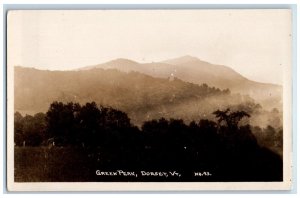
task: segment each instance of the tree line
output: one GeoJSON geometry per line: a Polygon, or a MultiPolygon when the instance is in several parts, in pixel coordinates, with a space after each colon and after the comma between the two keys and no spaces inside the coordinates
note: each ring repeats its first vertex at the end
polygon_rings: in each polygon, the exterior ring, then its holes
{"type": "Polygon", "coordinates": [[[240,125],[241,120],[250,116],[246,111],[218,110],[212,113],[216,116],[217,121],[203,119],[186,124],[182,119],[169,119],[161,118],[144,122],[140,129],[132,124],[126,113],[110,107],[99,106],[94,102],[84,104],[53,102],[46,114],[38,113],[33,116],[27,115],[23,117],[20,113],[15,112],[15,145],[20,146],[35,146],[46,145],[65,146],[84,149],[92,161],[91,166],[107,168],[121,168],[168,169],[173,168],[185,170],[204,169],[210,169],[217,175],[215,179],[223,180],[225,178],[233,181],[246,180],[273,180],[278,181],[282,180],[282,159],[270,150],[259,145],[250,125],[240,125]]]}

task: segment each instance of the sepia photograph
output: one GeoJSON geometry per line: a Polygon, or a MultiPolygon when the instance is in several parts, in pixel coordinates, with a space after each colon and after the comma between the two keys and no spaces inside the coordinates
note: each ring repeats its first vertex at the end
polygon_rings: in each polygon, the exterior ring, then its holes
{"type": "Polygon", "coordinates": [[[292,137],[291,119],[292,25],[292,13],[290,9],[169,9],[141,10],[10,10],[7,14],[7,180],[9,191],[51,191],[158,190],[286,190],[291,189],[292,137]]]}

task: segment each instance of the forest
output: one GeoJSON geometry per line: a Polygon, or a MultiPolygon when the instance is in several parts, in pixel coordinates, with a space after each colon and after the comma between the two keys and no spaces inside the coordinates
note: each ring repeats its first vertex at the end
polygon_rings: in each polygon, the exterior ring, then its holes
{"type": "Polygon", "coordinates": [[[183,119],[162,118],[145,121],[141,126],[135,126],[131,121],[126,112],[107,106],[98,105],[94,102],[89,102],[83,105],[71,102],[65,103],[54,101],[46,113],[38,113],[33,116],[29,115],[22,116],[19,112],[15,112],[14,125],[15,159],[15,181],[146,181],[278,181],[283,181],[282,156],[271,150],[265,140],[271,138],[273,142],[282,147],[282,130],[278,132],[270,126],[263,128],[243,124],[242,120],[252,116],[244,110],[239,111],[228,109],[222,109],[212,112],[216,120],[201,119],[186,123],[183,119]],[[106,171],[122,170],[127,171],[179,171],[182,176],[170,178],[152,176],[148,177],[96,176],[95,171],[100,169],[106,171]],[[207,177],[196,177],[195,172],[209,173],[207,177]],[[254,135],[258,131],[261,136],[254,135]]]}

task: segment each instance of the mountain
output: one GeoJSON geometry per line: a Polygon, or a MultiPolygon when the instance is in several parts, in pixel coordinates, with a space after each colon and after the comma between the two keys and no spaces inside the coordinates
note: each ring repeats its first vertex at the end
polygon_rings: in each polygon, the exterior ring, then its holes
{"type": "Polygon", "coordinates": [[[80,70],[87,70],[97,68],[109,69],[114,68],[122,68],[122,71],[134,71],[138,69],[139,65],[140,64],[136,62],[128,59],[120,58],[108,62],[100,66],[101,67],[95,66],[89,66],[79,69],[80,70]]]}
{"type": "Polygon", "coordinates": [[[203,62],[203,64],[208,64],[208,62],[201,61],[201,60],[195,57],[187,55],[184,56],[172,59],[169,59],[161,62],[168,64],[174,65],[178,65],[183,64],[189,62],[203,62]]]}
{"type": "Polygon", "coordinates": [[[261,108],[252,98],[238,94],[231,94],[229,90],[221,90],[204,84],[200,85],[183,81],[176,77],[162,78],[157,78],[136,72],[122,72],[115,69],[92,69],[77,71],[55,71],[39,70],[31,68],[15,67],[14,74],[14,99],[15,110],[24,113],[33,114],[39,112],[46,112],[53,101],[70,102],[78,102],[82,104],[93,101],[100,105],[109,106],[126,112],[135,124],[139,125],[146,120],[157,119],[162,117],[169,118],[178,118],[183,119],[187,122],[201,118],[214,119],[212,112],[218,109],[223,109],[229,107],[247,108],[247,112],[251,111],[253,112],[261,108]]]}
{"type": "Polygon", "coordinates": [[[164,78],[172,77],[171,78],[176,77],[184,81],[200,85],[205,83],[212,87],[216,87],[222,89],[230,89],[231,92],[250,96],[250,97],[254,98],[267,109],[277,108],[278,109],[282,109],[282,86],[267,83],[263,83],[252,81],[244,77],[229,67],[219,65],[215,65],[201,60],[195,57],[189,56],[184,56],[178,58],[167,60],[160,62],[144,63],[140,63],[126,59],[118,59],[102,64],[82,68],[79,70],[86,70],[96,68],[106,69],[111,68],[126,72],[134,71],[149,75],[153,77],[164,78]]]}

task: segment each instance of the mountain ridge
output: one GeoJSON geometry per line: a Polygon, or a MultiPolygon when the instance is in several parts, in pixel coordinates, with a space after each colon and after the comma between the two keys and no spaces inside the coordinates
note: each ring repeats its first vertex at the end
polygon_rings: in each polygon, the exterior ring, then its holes
{"type": "Polygon", "coordinates": [[[282,85],[274,83],[268,82],[262,82],[250,79],[244,76],[232,68],[228,66],[224,65],[219,65],[204,61],[196,57],[188,55],[184,55],[179,57],[155,62],[147,62],[143,63],[133,60],[125,58],[118,58],[107,61],[99,64],[86,66],[75,69],[79,71],[84,70],[97,68],[101,68],[105,65],[121,65],[125,63],[123,62],[127,62],[127,64],[144,65],[159,64],[178,65],[184,66],[184,64],[197,61],[206,64],[217,66],[220,68],[222,67],[232,71],[239,75],[243,78],[256,83],[268,85],[272,85],[282,87],[282,85]]]}
{"type": "Polygon", "coordinates": [[[265,83],[253,81],[246,78],[231,68],[223,65],[216,65],[203,61],[196,57],[187,55],[180,57],[166,60],[161,62],[141,63],[125,58],[118,58],[101,64],[83,67],[73,70],[68,70],[79,72],[97,69],[115,69],[124,73],[136,72],[157,78],[172,79],[177,78],[185,82],[191,83],[199,85],[206,84],[211,87],[222,89],[228,89],[233,93],[248,95],[253,98],[254,98],[268,110],[275,108],[282,110],[282,86],[269,83],[265,83]]]}
{"type": "Polygon", "coordinates": [[[200,85],[204,83],[210,86],[222,89],[229,89],[234,93],[238,93],[248,95],[253,98],[255,98],[265,105],[266,108],[271,109],[275,107],[277,108],[281,108],[282,98],[282,86],[270,83],[256,82],[258,81],[251,80],[245,77],[230,67],[226,66],[213,64],[203,61],[196,57],[187,55],[180,57],[157,62],[145,63],[140,63],[126,59],[117,59],[104,63],[92,66],[84,67],[81,69],[85,69],[101,68],[106,69],[108,68],[113,69],[117,69],[124,72],[136,71],[148,75],[159,78],[171,78],[176,77],[184,81],[200,85]]]}

